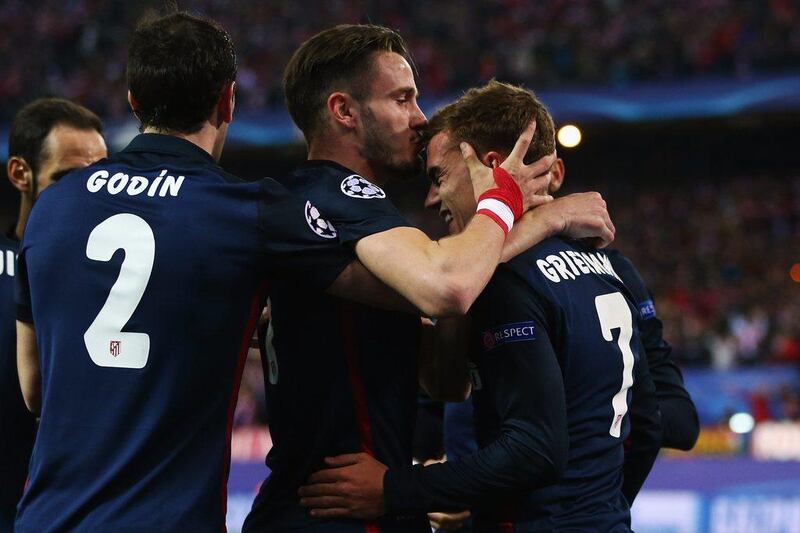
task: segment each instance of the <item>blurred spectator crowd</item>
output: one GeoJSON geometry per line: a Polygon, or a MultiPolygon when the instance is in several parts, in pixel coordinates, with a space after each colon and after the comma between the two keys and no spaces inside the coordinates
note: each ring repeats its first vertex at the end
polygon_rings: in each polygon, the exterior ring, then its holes
{"type": "Polygon", "coordinates": [[[603,191],[609,202],[618,232],[616,245],[633,260],[656,298],[656,308],[665,325],[665,336],[674,348],[674,355],[681,364],[710,366],[719,370],[768,362],[800,362],[800,265],[792,268],[800,259],[800,177],[784,178],[760,176],[720,181],[699,181],[689,184],[665,184],[660,190],[655,183],[632,193],[630,188],[610,187],[603,191]]]}
{"type": "MultiPolygon", "coordinates": [[[[569,84],[625,84],[632,81],[673,79],[697,75],[733,75],[745,78],[755,71],[776,71],[798,66],[800,57],[800,5],[797,0],[677,0],[671,3],[660,0],[558,0],[543,2],[516,0],[439,0],[431,3],[406,0],[328,0],[322,1],[180,0],[179,7],[212,16],[231,32],[239,51],[238,110],[258,111],[282,105],[281,72],[292,51],[313,33],[337,23],[374,22],[398,29],[408,39],[420,76],[422,94],[433,98],[455,93],[493,77],[538,88],[569,84]]],[[[0,3],[0,21],[4,30],[0,37],[0,120],[7,121],[21,105],[40,95],[56,95],[74,99],[108,118],[128,117],[125,95],[126,46],[132,28],[147,10],[162,6],[164,1],[122,2],[118,0],[5,0],[0,3]]]]}

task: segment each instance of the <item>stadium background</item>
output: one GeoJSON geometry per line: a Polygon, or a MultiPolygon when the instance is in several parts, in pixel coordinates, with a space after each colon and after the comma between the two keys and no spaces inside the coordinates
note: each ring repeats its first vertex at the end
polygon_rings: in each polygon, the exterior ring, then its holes
{"type": "MultiPolygon", "coordinates": [[[[538,92],[560,125],[576,124],[582,132],[582,142],[574,148],[558,147],[567,167],[567,191],[598,190],[606,197],[618,231],[616,244],[637,264],[656,297],[656,306],[696,404],[703,425],[699,441],[692,453],[663,452],[632,511],[637,531],[800,531],[800,192],[800,3],[795,0],[605,1],[332,1],[326,2],[186,0],[180,6],[216,18],[231,32],[240,54],[236,114],[222,165],[246,178],[281,174],[304,158],[304,146],[281,104],[280,73],[292,50],[314,32],[339,22],[375,22],[399,29],[410,44],[419,73],[422,107],[428,114],[469,87],[494,78],[524,84],[538,92]]],[[[0,1],[0,159],[5,159],[9,119],[25,103],[38,96],[56,95],[74,99],[99,113],[106,122],[106,138],[112,152],[120,148],[137,132],[125,102],[125,43],[136,20],[159,3],[88,0],[0,1]]],[[[263,384],[257,352],[249,357],[237,408],[230,487],[229,525],[236,530],[264,473],[263,456],[270,443],[263,408],[263,384]]],[[[388,190],[400,207],[432,236],[443,230],[437,217],[420,209],[427,184],[423,177],[388,190]]],[[[0,184],[0,222],[6,228],[16,216],[17,197],[5,179],[0,184]]]]}

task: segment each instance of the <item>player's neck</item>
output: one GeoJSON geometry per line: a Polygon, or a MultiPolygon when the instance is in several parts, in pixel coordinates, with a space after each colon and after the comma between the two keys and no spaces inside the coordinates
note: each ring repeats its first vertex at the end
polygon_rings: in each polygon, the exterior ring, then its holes
{"type": "Polygon", "coordinates": [[[20,203],[19,215],[17,221],[14,231],[14,235],[18,241],[22,239],[29,215],[33,205],[33,200],[26,195],[22,195],[20,203]]]}
{"type": "Polygon", "coordinates": [[[327,160],[335,162],[351,170],[357,174],[378,185],[383,185],[374,167],[366,160],[362,156],[359,150],[354,146],[333,142],[324,139],[313,143],[309,146],[308,155],[308,160],[327,160]]]}
{"type": "Polygon", "coordinates": [[[151,127],[146,127],[142,133],[154,133],[173,136],[184,139],[198,146],[218,161],[221,150],[219,143],[219,139],[218,130],[209,123],[205,123],[201,129],[193,133],[187,133],[151,127]]]}

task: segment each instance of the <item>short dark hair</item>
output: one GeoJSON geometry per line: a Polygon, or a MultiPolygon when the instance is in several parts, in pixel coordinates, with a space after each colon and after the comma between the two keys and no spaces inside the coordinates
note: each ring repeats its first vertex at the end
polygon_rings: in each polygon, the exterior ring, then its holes
{"type": "Polygon", "coordinates": [[[492,80],[484,86],[470,89],[457,100],[438,110],[422,130],[426,141],[442,131],[447,132],[453,143],[469,142],[480,155],[492,150],[500,150],[510,154],[519,135],[532,120],[536,119],[536,131],[525,158],[526,162],[534,161],[555,151],[554,123],[547,109],[533,92],[523,87],[492,80]]]}
{"type": "Polygon", "coordinates": [[[136,103],[135,113],[143,128],[148,126],[167,131],[190,133],[198,131],[211,114],[225,86],[235,80],[237,68],[236,54],[233,43],[228,33],[216,21],[182,12],[175,12],[155,18],[147,18],[141,22],[135,31],[130,44],[127,69],[127,84],[136,103]]]}
{"type": "Polygon", "coordinates": [[[102,134],[103,128],[101,120],[90,110],[82,106],[61,98],[41,98],[30,103],[21,109],[13,119],[9,133],[8,150],[9,156],[21,157],[27,162],[35,176],[38,172],[41,164],[47,154],[44,142],[49,133],[57,126],[64,125],[83,130],[94,130],[102,134]]]}
{"type": "Polygon", "coordinates": [[[318,33],[302,44],[292,56],[284,71],[284,92],[288,109],[295,123],[309,141],[315,134],[322,120],[327,99],[330,93],[336,90],[349,91],[356,98],[362,98],[366,91],[366,79],[373,65],[374,53],[379,52],[394,52],[412,62],[405,42],[397,31],[381,26],[365,24],[356,25],[342,24],[318,33]]]}

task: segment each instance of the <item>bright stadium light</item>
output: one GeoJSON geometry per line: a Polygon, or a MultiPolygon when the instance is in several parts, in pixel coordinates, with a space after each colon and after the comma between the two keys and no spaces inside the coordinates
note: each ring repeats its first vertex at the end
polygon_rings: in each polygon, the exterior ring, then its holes
{"type": "Polygon", "coordinates": [[[751,432],[755,425],[753,417],[748,413],[740,412],[731,416],[729,420],[729,427],[732,432],[739,434],[743,434],[751,432]]]}
{"type": "Polygon", "coordinates": [[[572,148],[576,146],[581,142],[582,136],[581,132],[577,126],[568,123],[560,128],[557,134],[557,139],[561,145],[567,148],[572,148]]]}

